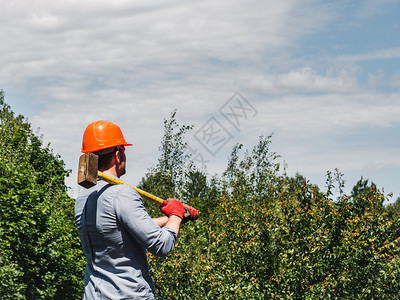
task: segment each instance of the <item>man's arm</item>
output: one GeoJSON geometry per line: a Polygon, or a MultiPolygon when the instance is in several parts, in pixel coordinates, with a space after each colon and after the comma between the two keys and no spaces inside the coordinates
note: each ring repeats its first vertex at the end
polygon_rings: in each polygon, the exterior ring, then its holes
{"type": "Polygon", "coordinates": [[[169,218],[166,216],[161,216],[163,217],[152,218],[153,220],[158,226],[163,227],[165,226],[168,221],[169,218]]]}
{"type": "Polygon", "coordinates": [[[169,227],[160,228],[152,219],[148,214],[143,204],[143,201],[139,194],[132,188],[126,185],[118,185],[118,197],[115,198],[115,209],[118,219],[122,225],[130,234],[133,238],[151,253],[156,256],[163,257],[170,253],[173,249],[175,244],[177,235],[175,230],[169,227]]]}
{"type": "Polygon", "coordinates": [[[173,215],[171,217],[163,216],[164,217],[153,218],[153,220],[158,226],[163,227],[168,227],[174,230],[177,234],[178,235],[182,219],[177,216],[173,215]]]}
{"type": "Polygon", "coordinates": [[[176,233],[178,237],[179,230],[183,217],[185,210],[183,205],[179,200],[171,198],[169,198],[168,201],[165,201],[166,205],[164,205],[160,206],[161,211],[168,217],[168,221],[166,222],[164,227],[167,227],[173,229],[176,233]]]}
{"type": "Polygon", "coordinates": [[[176,232],[176,233],[178,237],[181,221],[182,223],[182,218],[179,217],[175,215],[171,215],[168,220],[168,221],[165,225],[165,227],[168,227],[172,229],[176,232]]]}

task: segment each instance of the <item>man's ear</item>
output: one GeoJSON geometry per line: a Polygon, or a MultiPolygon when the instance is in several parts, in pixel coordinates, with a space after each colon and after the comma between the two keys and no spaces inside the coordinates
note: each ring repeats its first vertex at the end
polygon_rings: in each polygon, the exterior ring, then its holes
{"type": "Polygon", "coordinates": [[[117,163],[120,164],[122,160],[121,152],[118,150],[115,152],[115,156],[114,156],[117,163]]]}

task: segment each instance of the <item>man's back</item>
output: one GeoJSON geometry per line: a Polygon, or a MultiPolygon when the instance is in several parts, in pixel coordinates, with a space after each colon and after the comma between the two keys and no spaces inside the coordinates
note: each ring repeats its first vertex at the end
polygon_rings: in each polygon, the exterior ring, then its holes
{"type": "Polygon", "coordinates": [[[167,227],[161,228],[155,224],[144,208],[141,198],[133,188],[125,185],[111,185],[100,180],[97,185],[87,190],[83,190],[76,200],[75,209],[75,219],[87,261],[85,276],[85,299],[148,299],[155,298],[155,290],[153,282],[149,274],[149,268],[146,256],[146,249],[158,256],[164,256],[173,250],[176,239],[175,231],[167,227]]]}

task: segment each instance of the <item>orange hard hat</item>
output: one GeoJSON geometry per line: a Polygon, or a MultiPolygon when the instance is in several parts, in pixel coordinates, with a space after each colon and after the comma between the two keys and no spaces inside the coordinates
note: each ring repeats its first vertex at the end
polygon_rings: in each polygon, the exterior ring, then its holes
{"type": "Polygon", "coordinates": [[[122,145],[125,146],[131,146],[132,144],[127,143],[123,136],[122,132],[119,126],[109,121],[101,120],[90,123],[84,131],[82,146],[82,152],[84,153],[93,152],[122,145]]]}

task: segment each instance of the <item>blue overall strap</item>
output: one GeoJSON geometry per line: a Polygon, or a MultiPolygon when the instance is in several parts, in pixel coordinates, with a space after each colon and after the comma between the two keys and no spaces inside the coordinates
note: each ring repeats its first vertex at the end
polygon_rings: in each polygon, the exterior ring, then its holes
{"type": "Polygon", "coordinates": [[[81,218],[82,224],[82,231],[84,240],[84,244],[87,246],[82,248],[84,248],[84,253],[87,259],[87,263],[91,265],[92,269],[93,267],[94,262],[93,260],[94,254],[93,256],[93,251],[90,240],[89,234],[86,228],[87,216],[87,205],[88,199],[86,199],[86,202],[82,212],[81,218]]]}

